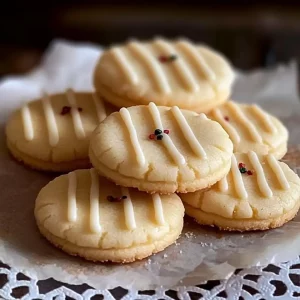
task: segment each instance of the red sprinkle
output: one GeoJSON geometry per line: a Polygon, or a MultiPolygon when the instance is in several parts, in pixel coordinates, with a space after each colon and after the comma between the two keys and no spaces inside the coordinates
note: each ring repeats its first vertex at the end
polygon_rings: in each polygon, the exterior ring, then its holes
{"type": "Polygon", "coordinates": [[[150,134],[149,137],[149,139],[155,139],[155,134],[150,134]]]}
{"type": "Polygon", "coordinates": [[[164,132],[165,134],[169,134],[171,132],[168,130],[164,130],[164,132]]]}
{"type": "Polygon", "coordinates": [[[245,164],[243,163],[239,163],[238,167],[241,168],[245,168],[245,164]]]}
{"type": "Polygon", "coordinates": [[[226,116],[223,118],[227,121],[229,121],[229,117],[227,116],[226,116]]]}
{"type": "Polygon", "coordinates": [[[247,173],[249,175],[253,175],[253,172],[250,170],[248,170],[247,173]]]}
{"type": "Polygon", "coordinates": [[[160,56],[159,59],[160,62],[164,62],[163,63],[168,61],[170,59],[166,56],[160,56]]]}

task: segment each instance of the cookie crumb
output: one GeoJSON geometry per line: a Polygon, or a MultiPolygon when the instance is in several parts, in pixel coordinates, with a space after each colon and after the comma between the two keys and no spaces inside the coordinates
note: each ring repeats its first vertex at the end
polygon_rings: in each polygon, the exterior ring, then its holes
{"type": "Polygon", "coordinates": [[[179,254],[182,254],[183,251],[181,250],[180,249],[179,254]]]}
{"type": "Polygon", "coordinates": [[[169,256],[166,254],[164,254],[163,257],[166,258],[169,256]]]}
{"type": "Polygon", "coordinates": [[[193,232],[186,232],[185,235],[185,237],[190,238],[194,236],[193,232]]]}

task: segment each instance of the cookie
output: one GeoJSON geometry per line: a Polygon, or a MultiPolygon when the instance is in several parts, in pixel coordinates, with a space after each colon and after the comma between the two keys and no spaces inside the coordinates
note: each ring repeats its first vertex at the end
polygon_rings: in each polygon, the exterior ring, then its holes
{"type": "Polygon", "coordinates": [[[112,106],[103,102],[99,97],[91,93],[78,93],[68,89],[65,93],[53,95],[46,95],[41,99],[27,103],[10,117],[6,127],[7,145],[13,156],[18,160],[33,168],[43,170],[63,172],[73,170],[79,168],[86,168],[90,166],[88,155],[89,139],[92,132],[100,122],[104,120],[106,116],[114,110],[112,106]]]}
{"type": "Polygon", "coordinates": [[[183,227],[184,208],[180,199],[176,194],[164,195],[155,194],[151,195],[137,190],[117,186],[103,177],[98,176],[94,169],[74,171],[56,178],[43,188],[36,199],[35,210],[35,218],[40,231],[51,243],[72,255],[77,255],[89,260],[97,261],[130,262],[144,258],[154,253],[161,251],[173,243],[179,236],[183,227]]]}
{"type": "Polygon", "coordinates": [[[104,176],[123,186],[134,187],[140,190],[152,193],[157,192],[162,193],[187,192],[205,188],[215,183],[227,174],[230,168],[233,145],[224,129],[216,122],[208,119],[203,113],[199,114],[185,110],[181,110],[177,107],[157,107],[153,102],[147,106],[143,105],[120,109],[120,111],[112,114],[99,125],[92,134],[89,153],[90,159],[94,167],[104,176]]]}
{"type": "Polygon", "coordinates": [[[263,109],[256,105],[251,105],[241,104],[229,101],[219,107],[212,110],[208,115],[208,117],[220,123],[229,135],[233,143],[235,152],[247,153],[250,149],[259,154],[273,154],[278,159],[282,158],[287,152],[288,131],[278,119],[264,111],[263,109]]]}
{"type": "Polygon", "coordinates": [[[300,204],[300,179],[285,163],[277,161],[275,157],[271,154],[265,155],[257,155],[255,152],[251,151],[246,154],[236,154],[232,156],[232,164],[230,173],[220,181],[209,189],[180,195],[185,204],[186,214],[192,217],[200,224],[214,226],[224,230],[248,231],[249,230],[264,230],[279,227],[290,220],[297,214],[300,204]]]}
{"type": "Polygon", "coordinates": [[[176,106],[180,108],[200,112],[206,112],[227,100],[230,95],[232,84],[234,80],[234,73],[229,63],[222,55],[207,47],[195,44],[185,40],[171,41],[158,39],[145,42],[132,42],[119,46],[112,47],[103,53],[98,62],[94,72],[94,86],[98,94],[102,96],[109,102],[119,107],[127,107],[137,105],[144,105],[153,102],[161,106],[176,106]]]}

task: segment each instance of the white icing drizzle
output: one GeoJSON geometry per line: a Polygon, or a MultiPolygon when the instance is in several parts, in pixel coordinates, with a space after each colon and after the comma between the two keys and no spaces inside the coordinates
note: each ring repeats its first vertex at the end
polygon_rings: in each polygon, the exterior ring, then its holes
{"type": "Polygon", "coordinates": [[[148,51],[146,47],[136,42],[131,42],[128,46],[136,55],[140,57],[142,61],[146,66],[149,70],[151,74],[153,79],[161,92],[167,94],[171,93],[171,89],[166,76],[161,65],[157,59],[156,57],[155,57],[148,51]]]}
{"type": "Polygon", "coordinates": [[[129,133],[131,142],[135,153],[136,155],[137,163],[142,166],[145,165],[146,162],[145,157],[138,139],[137,133],[132,121],[131,115],[127,109],[123,107],[119,110],[121,117],[123,120],[126,126],[129,133]]]}
{"type": "Polygon", "coordinates": [[[76,196],[77,184],[77,180],[76,173],[74,172],[70,172],[68,175],[68,221],[71,222],[76,222],[77,218],[77,211],[76,196]]]}
{"type": "MultiPolygon", "coordinates": [[[[191,71],[189,67],[186,63],[182,58],[178,57],[171,65],[176,71],[177,76],[179,76],[182,81],[189,91],[195,92],[199,90],[199,86],[191,71]]],[[[163,52],[168,54],[169,55],[176,54],[176,51],[173,46],[172,46],[167,42],[163,40],[159,39],[154,42],[163,52]]]]}
{"type": "Polygon", "coordinates": [[[219,188],[221,192],[227,192],[229,187],[228,186],[227,176],[225,176],[225,177],[221,179],[218,183],[219,188]]]}
{"type": "Polygon", "coordinates": [[[211,81],[215,81],[216,79],[216,75],[207,63],[200,53],[200,52],[197,48],[187,41],[180,41],[176,44],[192,59],[200,75],[204,75],[207,80],[211,81]]]}
{"type": "Polygon", "coordinates": [[[102,98],[97,96],[96,93],[92,93],[93,101],[95,106],[98,119],[99,122],[102,122],[107,116],[104,104],[102,100],[102,98]]]}
{"type": "MultiPolygon", "coordinates": [[[[165,134],[162,140],[157,142],[162,142],[163,146],[164,145],[176,164],[181,165],[185,164],[186,162],[185,158],[184,157],[178,150],[169,136],[170,135],[165,134]]],[[[149,102],[149,110],[154,122],[155,128],[163,130],[163,126],[158,108],[157,107],[152,101],[150,104],[149,102]]]]}
{"type": "Polygon", "coordinates": [[[134,211],[130,195],[128,188],[122,187],[121,186],[122,196],[127,196],[127,198],[123,200],[124,209],[125,221],[128,230],[132,230],[136,228],[136,223],[135,218],[134,211]]]}
{"type": "Polygon", "coordinates": [[[245,187],[242,176],[238,167],[237,161],[235,156],[233,155],[232,154],[231,163],[231,170],[233,177],[233,181],[234,187],[236,191],[239,198],[244,199],[248,198],[248,194],[245,188],[245,187]]]}
{"type": "Polygon", "coordinates": [[[207,120],[208,120],[208,117],[205,115],[207,114],[201,113],[198,115],[200,119],[207,120]]]}
{"type": "Polygon", "coordinates": [[[131,84],[135,85],[137,84],[139,80],[137,74],[128,61],[128,60],[121,49],[119,48],[115,48],[111,50],[111,51],[115,60],[115,61],[125,76],[129,82],[131,84]]]}
{"type": "Polygon", "coordinates": [[[99,210],[99,178],[97,173],[95,169],[90,169],[91,180],[90,195],[90,228],[92,232],[96,233],[100,233],[101,231],[100,219],[99,210]]]}
{"type": "Polygon", "coordinates": [[[46,121],[47,131],[48,129],[49,140],[49,144],[53,147],[57,145],[59,141],[59,134],[57,124],[54,113],[51,103],[51,99],[49,95],[45,94],[43,95],[42,102],[43,108],[46,121]]]}
{"type": "Polygon", "coordinates": [[[181,111],[177,106],[174,106],[171,110],[184,136],[194,153],[199,157],[205,159],[207,159],[207,155],[205,151],[200,143],[197,139],[192,130],[181,111]]]}
{"type": "Polygon", "coordinates": [[[255,171],[257,179],[257,182],[259,189],[263,195],[264,197],[268,197],[268,198],[272,197],[273,193],[268,184],[265,176],[264,171],[258,157],[256,153],[252,151],[249,151],[248,153],[248,157],[255,171]]]}
{"type": "Polygon", "coordinates": [[[34,136],[34,133],[32,121],[30,110],[28,104],[24,104],[24,105],[21,110],[22,120],[23,120],[24,134],[26,140],[29,141],[33,140],[34,136]]]}
{"type": "Polygon", "coordinates": [[[270,116],[263,111],[258,105],[253,105],[251,106],[252,110],[255,114],[260,120],[263,124],[268,132],[272,133],[276,133],[277,132],[277,128],[273,123],[271,120],[270,116]]]}
{"type": "Polygon", "coordinates": [[[227,105],[232,111],[233,113],[233,115],[235,115],[248,131],[251,137],[254,142],[262,143],[263,141],[261,136],[257,130],[255,126],[247,117],[243,112],[238,105],[232,102],[228,102],[227,105]]]}
{"type": "Polygon", "coordinates": [[[86,137],[83,125],[80,114],[77,108],[76,98],[74,93],[73,90],[69,89],[66,92],[67,100],[69,104],[71,107],[71,114],[75,131],[75,133],[78,139],[83,139],[86,137]]]}
{"type": "Polygon", "coordinates": [[[286,190],[290,188],[290,185],[279,163],[275,157],[273,155],[269,154],[268,156],[267,154],[267,160],[278,181],[282,189],[286,190]]]}
{"type": "Polygon", "coordinates": [[[154,208],[156,222],[160,225],[164,225],[165,222],[163,210],[161,198],[159,194],[155,193],[156,194],[152,194],[152,197],[154,208]]]}
{"type": "Polygon", "coordinates": [[[212,111],[213,118],[218,122],[220,123],[222,127],[223,127],[230,137],[232,141],[236,144],[240,143],[241,138],[237,131],[230,123],[230,122],[225,120],[224,117],[221,112],[220,109],[217,108],[212,111]]]}

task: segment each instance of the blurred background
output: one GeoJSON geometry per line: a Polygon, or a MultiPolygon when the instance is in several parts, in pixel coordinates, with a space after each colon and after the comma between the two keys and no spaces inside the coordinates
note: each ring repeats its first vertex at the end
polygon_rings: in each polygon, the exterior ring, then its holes
{"type": "Polygon", "coordinates": [[[1,38],[1,47],[0,76],[15,73],[20,74],[29,70],[39,63],[42,54],[52,40],[56,38],[61,38],[73,41],[85,41],[100,44],[104,46],[125,41],[130,37],[145,39],[159,35],[171,38],[185,36],[197,42],[201,42],[209,45],[224,53],[236,67],[246,70],[259,67],[268,67],[280,62],[284,62],[300,58],[300,0],[264,1],[229,0],[159,1],[116,1],[112,0],[100,1],[83,0],[61,1],[12,1],[1,2],[0,18],[1,38]]]}

